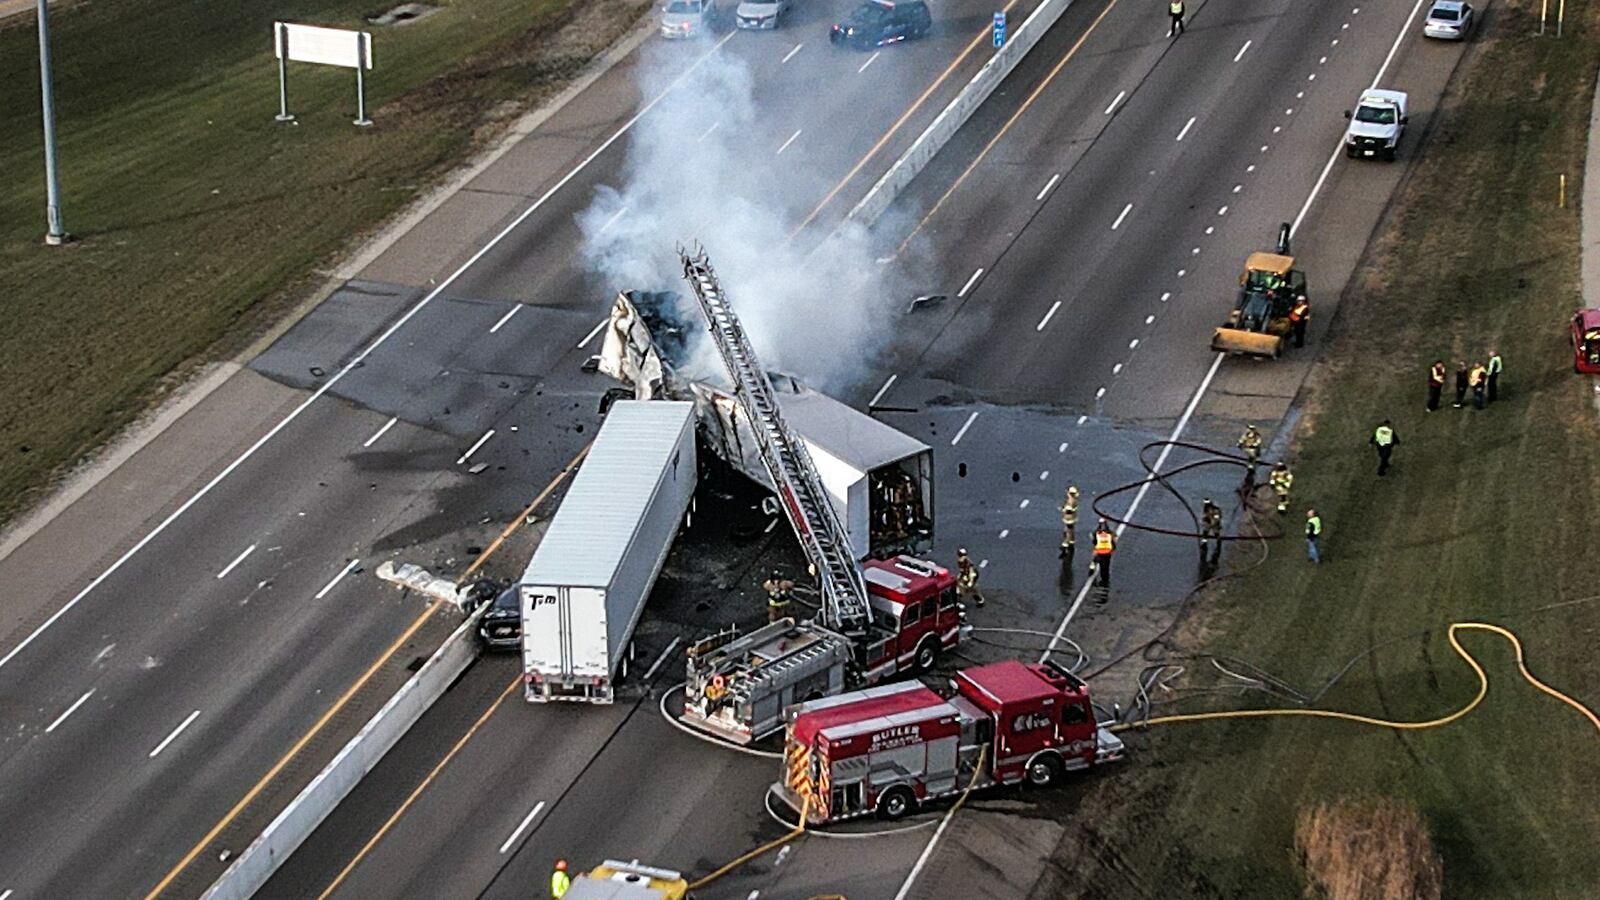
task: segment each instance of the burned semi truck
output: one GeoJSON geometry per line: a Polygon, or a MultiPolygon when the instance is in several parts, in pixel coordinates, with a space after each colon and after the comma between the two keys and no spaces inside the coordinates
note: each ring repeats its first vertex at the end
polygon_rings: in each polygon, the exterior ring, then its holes
{"type": "MultiPolygon", "coordinates": [[[[934,527],[933,451],[926,444],[786,375],[768,372],[783,418],[804,442],[835,510],[844,524],[857,559],[887,559],[903,553],[919,554],[931,545],[934,527]]],[[[695,400],[707,448],[761,486],[776,490],[760,458],[756,438],[705,336],[704,320],[691,301],[676,293],[626,291],[615,298],[597,367],[631,389],[633,398],[695,400]]]]}

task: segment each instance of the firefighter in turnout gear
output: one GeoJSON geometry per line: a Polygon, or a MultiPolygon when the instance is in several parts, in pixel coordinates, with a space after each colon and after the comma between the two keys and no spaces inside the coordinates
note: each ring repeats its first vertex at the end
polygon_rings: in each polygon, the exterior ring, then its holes
{"type": "Polygon", "coordinates": [[[777,570],[773,570],[768,578],[762,585],[768,596],[767,608],[769,624],[775,622],[787,615],[791,594],[794,584],[793,580],[783,579],[777,570]]]}
{"type": "Polygon", "coordinates": [[[1101,519],[1094,534],[1094,567],[1097,580],[1097,584],[1109,590],[1111,583],[1111,564],[1116,542],[1115,534],[1108,526],[1106,521],[1101,519]]]}
{"type": "Polygon", "coordinates": [[[966,549],[961,547],[958,551],[957,567],[958,571],[957,584],[958,590],[962,597],[972,597],[976,606],[981,607],[985,604],[984,596],[977,589],[979,574],[978,568],[971,560],[966,549]]]}
{"type": "Polygon", "coordinates": [[[1222,526],[1222,510],[1208,497],[1203,500],[1202,517],[1202,539],[1201,543],[1202,559],[1207,559],[1213,566],[1220,557],[1222,526]],[[1208,543],[1210,552],[1207,556],[1208,543]]]}
{"type": "Polygon", "coordinates": [[[570,888],[571,880],[567,872],[567,862],[563,859],[558,859],[550,880],[550,893],[553,900],[561,900],[566,894],[570,888]]]}
{"type": "Polygon", "coordinates": [[[1237,446],[1244,451],[1252,467],[1259,457],[1262,443],[1262,438],[1255,424],[1249,424],[1238,440],[1237,446]]]}
{"type": "Polygon", "coordinates": [[[1289,497],[1293,479],[1293,475],[1284,462],[1279,461],[1275,466],[1270,476],[1270,484],[1277,498],[1277,513],[1282,514],[1287,512],[1290,502],[1289,497]]]}
{"type": "Polygon", "coordinates": [[[1078,515],[1079,491],[1075,485],[1069,485],[1065,497],[1060,509],[1063,532],[1061,539],[1059,556],[1064,559],[1072,556],[1075,550],[1075,529],[1078,515]]]}

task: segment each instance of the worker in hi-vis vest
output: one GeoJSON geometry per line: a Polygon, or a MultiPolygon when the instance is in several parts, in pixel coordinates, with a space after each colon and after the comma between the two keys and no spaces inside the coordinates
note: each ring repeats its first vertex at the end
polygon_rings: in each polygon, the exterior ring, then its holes
{"type": "Polygon", "coordinates": [[[1101,519],[1094,534],[1094,555],[1093,560],[1098,585],[1108,589],[1111,585],[1111,563],[1116,541],[1115,535],[1109,528],[1106,521],[1101,519]]]}
{"type": "Polygon", "coordinates": [[[1169,32],[1169,37],[1182,33],[1184,29],[1184,21],[1185,9],[1183,0],[1169,0],[1169,15],[1170,19],[1169,32]]]}
{"type": "Polygon", "coordinates": [[[550,889],[552,900],[561,900],[567,892],[571,882],[567,872],[567,862],[563,859],[558,859],[550,881],[550,889]]]}

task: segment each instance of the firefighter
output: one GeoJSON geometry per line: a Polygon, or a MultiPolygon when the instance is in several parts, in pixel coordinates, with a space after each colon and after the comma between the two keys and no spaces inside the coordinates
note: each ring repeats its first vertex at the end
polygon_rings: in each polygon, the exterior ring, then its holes
{"type": "Polygon", "coordinates": [[[1203,500],[1202,519],[1202,532],[1203,536],[1201,541],[1202,559],[1206,559],[1207,544],[1210,543],[1210,551],[1209,562],[1214,565],[1220,556],[1222,527],[1222,510],[1208,497],[1203,500]]]}
{"type": "Polygon", "coordinates": [[[1291,309],[1289,316],[1295,348],[1303,348],[1310,317],[1310,308],[1307,299],[1304,295],[1300,295],[1291,309]]]}
{"type": "Polygon", "coordinates": [[[1375,430],[1369,442],[1376,448],[1379,459],[1378,476],[1384,476],[1389,466],[1393,448],[1398,444],[1399,440],[1390,420],[1385,419],[1375,430]]]}
{"type": "Polygon", "coordinates": [[[1111,564],[1116,542],[1115,534],[1109,528],[1106,521],[1101,519],[1094,534],[1094,567],[1098,585],[1110,590],[1111,582],[1111,564]]]}
{"type": "Polygon", "coordinates": [[[1289,496],[1294,476],[1285,463],[1281,462],[1276,463],[1270,476],[1270,484],[1277,498],[1277,513],[1282,514],[1286,513],[1289,507],[1289,496]]]}
{"type": "Polygon", "coordinates": [[[1075,550],[1075,528],[1077,520],[1079,499],[1079,489],[1074,485],[1069,485],[1063,503],[1060,507],[1061,519],[1063,528],[1060,546],[1059,557],[1065,559],[1070,558],[1075,550]]]}
{"type": "Polygon", "coordinates": [[[1183,0],[1169,0],[1169,37],[1183,33],[1184,27],[1185,6],[1183,0]]]}
{"type": "Polygon", "coordinates": [[[568,891],[571,881],[567,873],[567,862],[563,859],[557,859],[550,881],[550,892],[553,900],[561,900],[568,891]]]}
{"type": "Polygon", "coordinates": [[[1436,360],[1430,369],[1428,381],[1428,397],[1426,408],[1428,412],[1436,411],[1439,406],[1442,392],[1446,379],[1447,372],[1446,367],[1442,360],[1436,360]]]}
{"type": "Polygon", "coordinates": [[[957,588],[963,598],[971,596],[976,606],[981,607],[985,604],[984,596],[977,589],[979,574],[978,568],[971,560],[965,548],[959,548],[958,553],[957,565],[958,571],[957,588]]]}
{"type": "Polygon", "coordinates": [[[1252,468],[1259,458],[1262,443],[1262,439],[1257,428],[1254,424],[1249,424],[1238,440],[1237,446],[1244,451],[1252,468]]]}
{"type": "Polygon", "coordinates": [[[788,608],[794,584],[793,580],[783,579],[775,568],[762,586],[768,596],[767,607],[769,624],[776,622],[787,615],[788,608]]]}

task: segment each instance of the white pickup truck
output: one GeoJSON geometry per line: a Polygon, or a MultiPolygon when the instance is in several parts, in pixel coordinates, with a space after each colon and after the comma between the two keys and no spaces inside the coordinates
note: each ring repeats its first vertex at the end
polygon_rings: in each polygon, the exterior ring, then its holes
{"type": "Polygon", "coordinates": [[[1380,156],[1387,160],[1394,160],[1408,119],[1408,98],[1406,93],[1400,91],[1372,89],[1363,93],[1354,111],[1346,110],[1345,117],[1351,120],[1345,135],[1345,151],[1349,158],[1380,156]]]}

